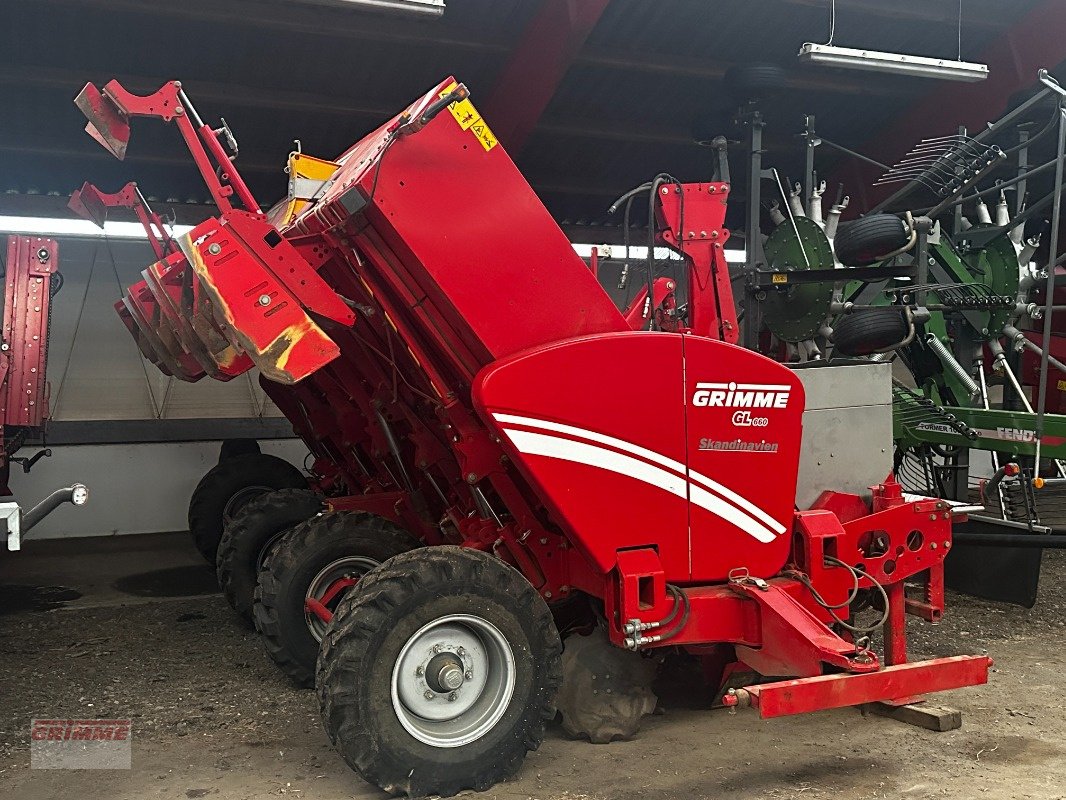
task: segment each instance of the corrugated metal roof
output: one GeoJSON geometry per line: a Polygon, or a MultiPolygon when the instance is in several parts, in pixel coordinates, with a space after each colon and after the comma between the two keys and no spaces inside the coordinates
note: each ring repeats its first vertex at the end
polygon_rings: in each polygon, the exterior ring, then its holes
{"type": "MultiPolygon", "coordinates": [[[[0,191],[68,193],[86,178],[112,187],[136,178],[147,194],[184,201],[204,199],[206,194],[173,129],[155,124],[138,124],[127,163],[115,162],[82,133],[83,122],[70,100],[84,82],[119,76],[146,91],[168,78],[181,78],[205,119],[224,115],[239,136],[242,150],[239,163],[254,191],[265,200],[284,192],[283,162],[297,137],[308,152],[328,157],[339,152],[449,72],[462,78],[477,97],[486,97],[539,4],[530,0],[450,0],[443,18],[423,19],[269,0],[191,0],[170,4],[146,0],[37,0],[10,11],[0,47],[0,152],[4,157],[0,191]]],[[[803,40],[826,40],[829,4],[820,0],[612,0],[558,88],[537,129],[516,160],[559,219],[596,221],[613,195],[663,170],[688,180],[708,177],[711,155],[692,141],[693,120],[700,115],[727,133],[732,109],[719,80],[727,65],[758,59],[790,65],[789,87],[770,107],[769,160],[795,175],[803,153],[794,138],[806,113],[816,114],[820,132],[847,146],[858,146],[932,87],[930,82],[869,74],[835,74],[799,69],[794,55],[803,40]]],[[[956,52],[955,0],[906,0],[885,4],[870,0],[839,0],[835,43],[952,57],[956,52]]],[[[962,56],[973,57],[1011,23],[998,0],[967,0],[962,56]]],[[[1038,0],[1013,0],[1011,14],[1019,17],[1038,0]]]]}

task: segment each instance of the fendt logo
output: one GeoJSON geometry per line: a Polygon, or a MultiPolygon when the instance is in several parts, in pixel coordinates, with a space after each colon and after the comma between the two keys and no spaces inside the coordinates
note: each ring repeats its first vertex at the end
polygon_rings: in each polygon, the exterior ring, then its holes
{"type": "Polygon", "coordinates": [[[697,383],[691,402],[693,406],[702,407],[747,408],[786,408],[790,393],[790,386],[784,385],[721,383],[702,383],[697,383]]]}
{"type": "Polygon", "coordinates": [[[996,427],[996,438],[1012,441],[1031,443],[1036,441],[1036,433],[1032,430],[1002,427],[996,427]]]}

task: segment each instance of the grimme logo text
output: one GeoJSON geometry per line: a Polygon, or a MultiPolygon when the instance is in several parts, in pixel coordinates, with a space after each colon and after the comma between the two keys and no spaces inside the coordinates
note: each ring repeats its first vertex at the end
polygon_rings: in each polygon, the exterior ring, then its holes
{"type": "Polygon", "coordinates": [[[702,383],[697,383],[691,402],[693,406],[702,407],[746,408],[786,408],[791,388],[787,385],[743,384],[733,382],[725,383],[702,383]]]}

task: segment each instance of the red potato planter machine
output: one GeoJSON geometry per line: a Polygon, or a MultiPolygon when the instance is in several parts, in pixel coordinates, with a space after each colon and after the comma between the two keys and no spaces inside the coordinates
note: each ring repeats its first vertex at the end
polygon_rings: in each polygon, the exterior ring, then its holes
{"type": "MultiPolygon", "coordinates": [[[[256,595],[259,630],[285,624],[285,608],[269,608],[286,579],[316,586],[299,612],[318,625],[317,684],[326,731],[350,766],[388,792],[419,795],[485,788],[513,773],[555,713],[559,683],[588,677],[594,659],[639,673],[667,647],[699,656],[716,687],[737,670],[791,679],[757,683],[724,694],[725,705],[750,705],[767,717],[880,701],[903,705],[931,692],[984,683],[991,661],[980,655],[907,662],[905,614],[936,622],[944,610],[943,563],[960,510],[940,500],[903,495],[892,476],[873,475],[865,491],[829,486],[797,508],[806,392],[819,383],[821,369],[795,370],[737,346],[737,323],[723,251],[728,183],[654,182],[659,242],[680,252],[689,265],[687,317],[676,313],[671,284],[653,284],[655,312],[621,313],[582,262],[457,83],[449,78],[334,161],[325,179],[293,181],[288,201],[264,214],[240,178],[224,145],[229,132],[203,124],[176,81],[149,97],[132,96],[115,82],[85,89],[78,99],[94,136],[121,158],[135,115],[176,122],[220,209],[151,265],[117,308],[147,358],[180,378],[227,378],[258,366],[262,384],[314,454],[314,473],[329,510],[289,532],[266,558],[256,595]],[[332,547],[328,564],[302,567],[300,556],[332,547]],[[564,644],[558,631],[577,607],[582,622],[564,644]],[[860,626],[854,614],[871,605],[879,626],[860,626]],[[867,632],[882,627],[883,657],[873,651],[867,632]]],[[[568,731],[610,739],[587,722],[592,693],[576,701],[565,688],[558,699],[568,731]]],[[[631,733],[647,705],[638,690],[616,733],[631,733]]]]}

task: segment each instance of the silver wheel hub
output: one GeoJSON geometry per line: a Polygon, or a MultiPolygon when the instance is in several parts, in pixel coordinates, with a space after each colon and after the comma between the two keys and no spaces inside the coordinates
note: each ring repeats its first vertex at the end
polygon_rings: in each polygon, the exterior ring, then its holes
{"type": "Polygon", "coordinates": [[[465,674],[465,665],[460,657],[449,652],[443,652],[431,659],[428,667],[425,671],[427,682],[432,690],[436,693],[448,693],[458,689],[463,685],[465,674]]]}
{"type": "Polygon", "coordinates": [[[438,747],[458,747],[472,742],[488,733],[506,712],[513,694],[515,679],[515,664],[513,651],[505,636],[491,622],[473,615],[448,615],[426,624],[406,641],[396,661],[392,675],[392,702],[397,717],[407,732],[420,741],[438,747]]]}

